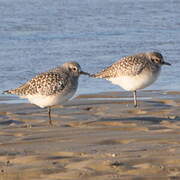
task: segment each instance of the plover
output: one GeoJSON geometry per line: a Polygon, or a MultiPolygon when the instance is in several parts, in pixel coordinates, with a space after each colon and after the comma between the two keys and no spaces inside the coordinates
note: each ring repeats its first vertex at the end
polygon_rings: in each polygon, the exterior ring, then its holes
{"type": "Polygon", "coordinates": [[[169,63],[164,61],[163,55],[158,52],[144,52],[146,53],[141,53],[130,56],[128,56],[124,57],[110,66],[100,72],[96,74],[91,75],[91,77],[99,78],[103,78],[112,82],[112,83],[117,85],[128,91],[132,91],[133,92],[134,100],[134,106],[136,107],[137,105],[136,90],[142,89],[150,85],[158,78],[161,68],[162,65],[172,65],[169,63]]]}
{"type": "Polygon", "coordinates": [[[42,108],[48,107],[49,123],[50,124],[52,124],[51,117],[51,107],[55,105],[62,104],[70,99],[75,93],[77,89],[78,85],[78,79],[81,74],[88,75],[90,75],[88,73],[81,71],[81,69],[80,65],[76,62],[68,62],[63,64],[63,65],[50,70],[47,72],[42,73],[36,76],[21,86],[15,89],[4,91],[4,93],[9,94],[14,94],[19,96],[22,98],[27,98],[31,103],[36,105],[42,108]]]}

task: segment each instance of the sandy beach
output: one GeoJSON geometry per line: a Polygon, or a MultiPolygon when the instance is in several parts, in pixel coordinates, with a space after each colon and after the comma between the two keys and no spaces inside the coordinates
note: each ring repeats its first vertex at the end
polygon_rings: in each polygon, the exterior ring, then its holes
{"type": "Polygon", "coordinates": [[[52,109],[53,128],[48,125],[47,109],[41,109],[33,105],[26,103],[8,104],[3,101],[11,101],[11,97],[0,97],[0,180],[27,180],[31,179],[36,180],[40,179],[47,180],[114,180],[118,179],[127,180],[156,179],[160,180],[173,179],[180,179],[180,92],[146,91],[142,91],[138,93],[139,103],[139,108],[133,108],[131,93],[125,92],[109,92],[96,94],[80,95],[62,107],[58,106],[52,109]]]}

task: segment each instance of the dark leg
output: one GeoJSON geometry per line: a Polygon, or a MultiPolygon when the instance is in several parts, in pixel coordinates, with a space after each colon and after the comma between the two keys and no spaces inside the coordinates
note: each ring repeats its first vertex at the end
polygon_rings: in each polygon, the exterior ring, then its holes
{"type": "Polygon", "coordinates": [[[52,125],[51,114],[51,107],[48,107],[48,111],[49,119],[49,124],[52,125]]]}
{"type": "Polygon", "coordinates": [[[134,101],[134,107],[137,107],[137,100],[136,91],[133,91],[134,101]]]}

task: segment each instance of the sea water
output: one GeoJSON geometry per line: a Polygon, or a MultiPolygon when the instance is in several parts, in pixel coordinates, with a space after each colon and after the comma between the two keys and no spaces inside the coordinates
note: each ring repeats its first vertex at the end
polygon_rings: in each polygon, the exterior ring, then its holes
{"type": "MultiPolygon", "coordinates": [[[[180,90],[180,1],[178,0],[116,0],[56,0],[0,0],[0,92],[7,89],[15,88],[29,80],[38,73],[43,72],[62,64],[67,61],[78,61],[83,70],[92,73],[96,73],[124,56],[147,51],[158,51],[162,53],[166,61],[171,63],[173,66],[163,66],[161,75],[157,81],[146,89],[174,90],[180,90]]],[[[77,94],[88,93],[95,93],[105,91],[123,91],[117,86],[113,85],[108,81],[100,79],[95,79],[82,76],[79,82],[79,86],[77,94]]]]}

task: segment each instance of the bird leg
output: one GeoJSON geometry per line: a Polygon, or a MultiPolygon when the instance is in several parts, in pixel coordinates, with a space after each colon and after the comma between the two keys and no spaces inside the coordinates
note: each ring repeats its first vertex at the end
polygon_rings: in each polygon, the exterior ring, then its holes
{"type": "Polygon", "coordinates": [[[51,107],[48,107],[48,111],[49,121],[49,125],[52,125],[51,114],[51,107]]]}
{"type": "Polygon", "coordinates": [[[134,107],[137,107],[137,100],[136,91],[133,91],[134,101],[134,107]]]}

